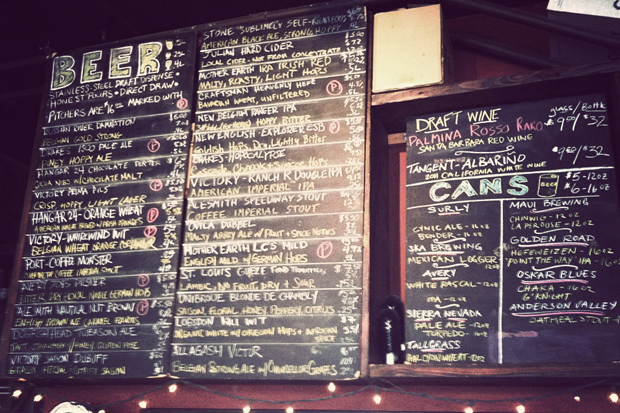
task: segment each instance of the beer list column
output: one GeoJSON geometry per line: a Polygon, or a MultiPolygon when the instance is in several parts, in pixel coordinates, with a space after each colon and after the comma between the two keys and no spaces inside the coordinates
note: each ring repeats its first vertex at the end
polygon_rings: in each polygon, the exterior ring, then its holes
{"type": "Polygon", "coordinates": [[[195,33],[177,33],[156,40],[64,55],[55,58],[24,248],[19,288],[11,334],[8,375],[24,377],[146,377],[163,374],[167,364],[178,261],[191,117],[189,103],[192,93],[195,33]]]}
{"type": "Polygon", "coordinates": [[[364,174],[365,87],[365,15],[362,7],[339,12],[234,27],[205,29],[200,48],[196,119],[185,230],[173,340],[171,374],[183,377],[294,379],[352,378],[359,374],[364,174]]]}

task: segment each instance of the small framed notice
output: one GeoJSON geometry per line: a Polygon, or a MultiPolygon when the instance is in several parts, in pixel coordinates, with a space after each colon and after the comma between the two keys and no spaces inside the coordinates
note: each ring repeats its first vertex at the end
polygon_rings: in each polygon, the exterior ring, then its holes
{"type": "Polygon", "coordinates": [[[430,5],[406,9],[402,9],[390,12],[376,14],[374,18],[373,69],[373,93],[434,84],[443,83],[442,35],[441,12],[440,5],[430,5]]]}

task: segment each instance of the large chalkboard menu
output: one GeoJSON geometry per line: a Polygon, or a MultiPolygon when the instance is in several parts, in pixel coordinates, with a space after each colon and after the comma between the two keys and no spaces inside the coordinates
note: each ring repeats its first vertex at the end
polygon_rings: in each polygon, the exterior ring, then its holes
{"type": "Polygon", "coordinates": [[[620,361],[620,308],[618,304],[620,252],[617,241],[620,224],[609,119],[604,95],[586,95],[566,98],[454,111],[409,119],[407,126],[407,200],[406,361],[413,364],[444,363],[611,363],[620,361]]]}
{"type": "Polygon", "coordinates": [[[365,82],[365,9],[359,8],[232,27],[210,27],[200,33],[194,143],[189,176],[189,188],[171,357],[171,375],[194,378],[317,379],[329,378],[351,378],[359,376],[364,178],[365,82]]]}
{"type": "Polygon", "coordinates": [[[183,32],[57,56],[54,60],[25,239],[9,346],[7,373],[13,376],[43,378],[66,377],[146,377],[162,374],[166,370],[171,331],[182,218],[191,121],[190,102],[193,94],[195,33],[183,32]]]}
{"type": "Polygon", "coordinates": [[[53,60],[30,203],[28,208],[11,325],[6,331],[8,376],[29,378],[137,378],[164,375],[193,378],[344,379],[359,377],[363,256],[366,98],[366,17],[364,7],[337,8],[329,6],[313,14],[235,26],[211,25],[62,54],[53,60]]]}

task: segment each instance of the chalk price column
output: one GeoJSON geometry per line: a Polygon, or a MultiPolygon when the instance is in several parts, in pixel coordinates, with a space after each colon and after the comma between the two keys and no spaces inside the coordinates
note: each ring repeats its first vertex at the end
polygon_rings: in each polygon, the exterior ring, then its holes
{"type": "Polygon", "coordinates": [[[620,333],[620,317],[615,270],[619,261],[617,247],[618,212],[616,175],[613,164],[608,114],[604,96],[589,95],[548,102],[540,108],[538,118],[523,115],[535,129],[531,132],[534,140],[549,134],[562,137],[548,145],[537,144],[545,159],[537,164],[543,170],[534,176],[530,175],[530,193],[536,197],[507,203],[504,223],[506,246],[506,308],[503,346],[505,362],[529,361],[539,363],[541,353],[550,362],[582,361],[604,363],[620,359],[620,351],[609,343],[616,342],[620,333]],[[553,347],[559,350],[545,353],[546,347],[553,347]]]}
{"type": "Polygon", "coordinates": [[[194,37],[188,33],[152,41],[60,56],[54,59],[51,85],[33,192],[10,345],[8,373],[13,376],[36,377],[147,377],[165,373],[171,331],[189,140],[190,114],[188,102],[192,92],[194,37]]]}
{"type": "Polygon", "coordinates": [[[183,377],[294,379],[351,378],[359,374],[364,170],[365,62],[365,15],[361,7],[330,14],[309,16],[236,27],[205,29],[200,50],[196,123],[180,283],[175,321],[171,373],[183,377]]]}

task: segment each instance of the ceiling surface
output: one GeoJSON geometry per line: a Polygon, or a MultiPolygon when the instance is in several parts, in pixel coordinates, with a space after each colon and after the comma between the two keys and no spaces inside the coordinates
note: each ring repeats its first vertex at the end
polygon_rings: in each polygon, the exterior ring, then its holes
{"type": "Polygon", "coordinates": [[[43,55],[47,50],[59,52],[76,48],[203,24],[262,12],[313,4],[312,0],[180,0],[176,1],[164,0],[65,0],[61,1],[5,1],[2,7],[0,28],[3,39],[11,39],[4,43],[0,63],[43,55]]]}
{"type": "MultiPolygon", "coordinates": [[[[59,52],[97,44],[188,27],[271,11],[305,6],[324,2],[320,0],[172,0],[116,0],[10,1],[6,0],[0,8],[0,31],[3,41],[0,64],[44,55],[51,51],[59,52]]],[[[439,1],[357,0],[350,3],[361,3],[375,9],[401,7],[413,3],[435,3],[439,1]]],[[[486,2],[511,7],[540,3],[542,0],[494,0],[486,2]]],[[[450,17],[463,12],[445,0],[444,17],[450,17]]]]}

